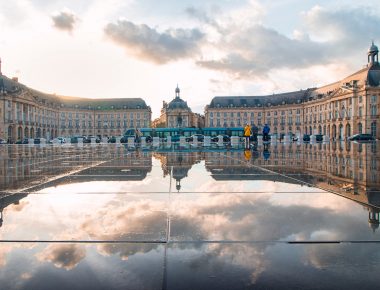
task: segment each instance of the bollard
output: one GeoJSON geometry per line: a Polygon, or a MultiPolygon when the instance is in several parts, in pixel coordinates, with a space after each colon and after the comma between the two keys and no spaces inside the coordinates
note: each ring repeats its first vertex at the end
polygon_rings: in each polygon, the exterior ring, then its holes
{"type": "Polygon", "coordinates": [[[203,146],[210,146],[211,144],[211,137],[209,136],[204,136],[204,139],[203,146]]]}
{"type": "Polygon", "coordinates": [[[134,137],[128,137],[128,143],[127,141],[128,147],[135,147],[134,137]]]}
{"type": "Polygon", "coordinates": [[[315,135],[311,135],[310,138],[310,142],[311,144],[315,144],[316,142],[316,136],[315,135]]]}
{"type": "Polygon", "coordinates": [[[185,146],[186,142],[186,137],[184,136],[180,136],[180,146],[185,146]]]}
{"type": "Polygon", "coordinates": [[[237,136],[231,136],[231,145],[234,146],[238,146],[239,144],[239,137],[237,136]]]}
{"type": "Polygon", "coordinates": [[[160,141],[159,137],[153,137],[153,146],[155,147],[159,146],[160,142],[160,141]]]}
{"type": "Polygon", "coordinates": [[[93,137],[91,139],[91,144],[94,145],[96,144],[96,139],[97,138],[93,137]]]}
{"type": "Polygon", "coordinates": [[[258,142],[257,142],[259,146],[263,145],[263,136],[261,135],[260,134],[257,138],[258,142]]]}
{"type": "MultiPolygon", "coordinates": [[[[120,143],[121,137],[119,136],[117,137],[116,138],[115,144],[116,142],[116,144],[120,144],[121,142],[120,143]]],[[[146,138],[144,137],[143,137],[144,139],[146,138]]]]}
{"type": "Polygon", "coordinates": [[[284,138],[284,143],[287,143],[285,144],[290,143],[290,136],[289,135],[285,135],[284,138]]]}
{"type": "Polygon", "coordinates": [[[171,145],[171,136],[167,136],[166,143],[169,148],[171,145]]]}
{"type": "Polygon", "coordinates": [[[323,137],[323,142],[326,143],[330,142],[330,140],[329,136],[325,135],[323,137]]]}
{"type": "Polygon", "coordinates": [[[28,144],[30,145],[34,145],[34,140],[35,139],[31,138],[29,139],[28,140],[28,144]]]}
{"type": "Polygon", "coordinates": [[[107,144],[108,142],[108,138],[106,137],[102,137],[101,140],[101,144],[107,144]]]}
{"type": "Polygon", "coordinates": [[[198,137],[196,136],[194,136],[192,141],[192,145],[196,147],[198,144],[198,137]]]}
{"type": "Polygon", "coordinates": [[[69,145],[70,143],[71,145],[71,138],[65,138],[65,143],[69,145]]]}

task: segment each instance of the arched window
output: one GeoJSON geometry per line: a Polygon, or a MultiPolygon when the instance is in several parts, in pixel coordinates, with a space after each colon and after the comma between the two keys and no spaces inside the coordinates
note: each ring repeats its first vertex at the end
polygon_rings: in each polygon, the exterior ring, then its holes
{"type": "Polygon", "coordinates": [[[374,138],[378,137],[376,136],[377,126],[376,121],[375,121],[371,123],[371,134],[374,138]]]}
{"type": "Polygon", "coordinates": [[[346,136],[349,137],[351,136],[351,129],[350,124],[346,124],[346,136]]]}
{"type": "Polygon", "coordinates": [[[361,134],[362,134],[363,128],[362,129],[362,125],[360,122],[358,125],[358,133],[361,134]]]}

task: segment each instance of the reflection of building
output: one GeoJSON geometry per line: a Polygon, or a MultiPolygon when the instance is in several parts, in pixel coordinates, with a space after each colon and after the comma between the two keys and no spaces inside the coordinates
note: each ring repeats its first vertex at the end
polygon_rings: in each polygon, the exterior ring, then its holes
{"type": "Polygon", "coordinates": [[[179,192],[181,188],[181,183],[180,185],[182,179],[188,176],[189,171],[194,164],[198,163],[201,157],[201,153],[195,153],[197,152],[192,153],[176,152],[166,153],[154,153],[154,157],[160,160],[164,176],[171,175],[176,181],[176,190],[179,192]]]}
{"type": "Polygon", "coordinates": [[[169,127],[173,128],[192,127],[204,127],[204,118],[199,114],[193,113],[187,104],[180,96],[180,90],[178,86],[175,90],[175,98],[171,101],[169,103],[163,102],[163,106],[161,110],[161,114],[159,118],[153,121],[153,127],[169,127]]]}
{"type": "Polygon", "coordinates": [[[140,127],[149,127],[151,118],[151,110],[141,98],[99,99],[93,99],[66,97],[42,93],[27,87],[19,83],[17,79],[10,79],[0,74],[0,105],[2,109],[0,112],[0,138],[7,139],[16,140],[24,138],[40,138],[38,137],[50,138],[60,136],[89,135],[100,135],[105,136],[118,135],[122,135],[127,128],[140,127]]]}
{"type": "Polygon", "coordinates": [[[369,212],[369,223],[372,228],[377,228],[379,224],[380,198],[380,158],[376,143],[363,144],[349,143],[332,143],[324,144],[306,144],[298,145],[294,143],[287,145],[283,144],[269,147],[270,155],[266,161],[260,146],[257,152],[253,151],[252,157],[249,163],[245,163],[244,151],[225,151],[221,159],[220,153],[212,152],[205,154],[206,169],[211,172],[211,176],[216,180],[257,180],[261,179],[287,183],[292,182],[287,176],[294,178],[294,182],[301,181],[307,184],[332,192],[336,193],[366,205],[369,212]],[[274,174],[260,172],[260,168],[264,168],[274,173],[274,174]]]}
{"type": "Polygon", "coordinates": [[[376,137],[380,136],[379,116],[380,92],[380,66],[378,60],[378,48],[373,43],[368,51],[368,66],[339,81],[323,87],[266,96],[252,96],[240,97],[236,96],[220,97],[214,97],[210,104],[205,107],[205,119],[206,127],[231,127],[242,126],[246,123],[256,124],[260,127],[266,123],[270,125],[273,133],[323,134],[338,139],[343,139],[348,136],[359,133],[370,133],[376,137]]]}

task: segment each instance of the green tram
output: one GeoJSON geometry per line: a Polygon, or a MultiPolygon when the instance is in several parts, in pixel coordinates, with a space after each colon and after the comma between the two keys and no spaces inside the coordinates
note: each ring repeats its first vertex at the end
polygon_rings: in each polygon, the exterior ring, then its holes
{"type": "MultiPolygon", "coordinates": [[[[243,137],[243,127],[226,128],[220,127],[208,127],[206,128],[143,128],[139,129],[143,137],[150,139],[154,137],[158,137],[164,139],[170,136],[173,141],[179,141],[179,136],[189,137],[195,134],[201,134],[205,136],[215,137],[221,135],[226,135],[230,137],[235,136],[243,137]]],[[[124,138],[133,137],[135,136],[135,129],[128,129],[124,134],[124,138]]]]}

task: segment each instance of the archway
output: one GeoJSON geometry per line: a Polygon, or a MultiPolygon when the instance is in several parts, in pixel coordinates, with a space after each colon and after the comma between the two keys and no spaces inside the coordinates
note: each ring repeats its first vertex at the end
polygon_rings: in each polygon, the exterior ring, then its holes
{"type": "Polygon", "coordinates": [[[14,127],[10,126],[9,125],[7,134],[8,136],[8,141],[13,141],[13,128],[14,127]]]}
{"type": "Polygon", "coordinates": [[[339,126],[339,140],[342,140],[344,137],[343,125],[341,123],[339,126]]]}

